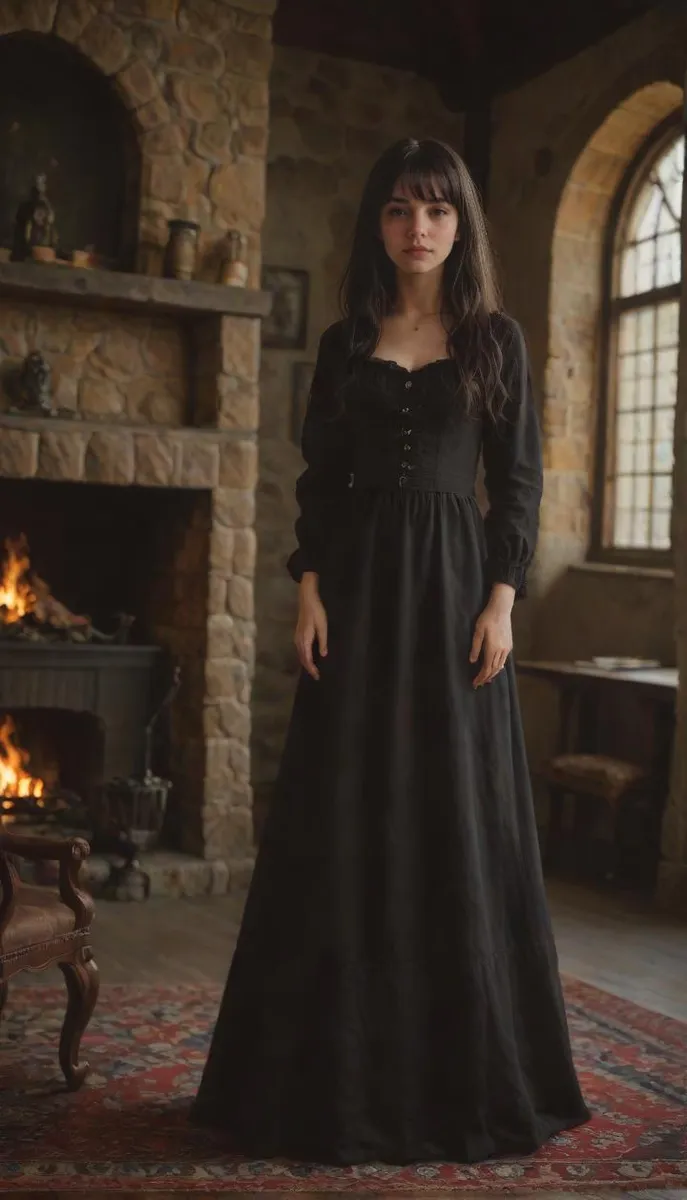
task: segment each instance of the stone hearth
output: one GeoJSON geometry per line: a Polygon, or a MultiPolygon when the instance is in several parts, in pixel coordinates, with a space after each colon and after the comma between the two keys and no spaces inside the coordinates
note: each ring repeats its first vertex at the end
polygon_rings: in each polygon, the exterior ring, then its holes
{"type": "MultiPolygon", "coordinates": [[[[85,507],[107,492],[127,489],[127,501],[169,491],[172,533],[160,527],[161,558],[150,563],[156,615],[152,637],[181,667],[184,683],[172,710],[169,772],[174,781],[176,838],[153,867],[153,893],[217,892],[246,879],[252,867],[254,848],[249,743],[254,650],[253,579],[255,557],[254,496],[257,469],[258,377],[260,317],[267,311],[267,298],[257,290],[263,209],[271,3],[239,0],[234,4],[90,0],[27,0],[0,11],[0,47],[16,35],[48,44],[58,72],[60,47],[83,57],[106,80],[140,155],[140,192],[122,227],[136,230],[135,273],[0,261],[0,379],[30,351],[39,349],[51,365],[58,418],[15,416],[0,388],[0,478],[50,486],[51,503],[60,508],[69,489],[82,489],[85,507]],[[201,225],[197,278],[189,283],[159,279],[169,218],[193,215],[201,225]],[[249,287],[231,290],[216,283],[220,242],[229,228],[241,228],[249,237],[249,287]],[[175,506],[179,492],[189,492],[189,505],[175,506]]],[[[59,180],[67,204],[69,181],[59,180]]],[[[101,538],[111,536],[105,520],[101,538]]]]}

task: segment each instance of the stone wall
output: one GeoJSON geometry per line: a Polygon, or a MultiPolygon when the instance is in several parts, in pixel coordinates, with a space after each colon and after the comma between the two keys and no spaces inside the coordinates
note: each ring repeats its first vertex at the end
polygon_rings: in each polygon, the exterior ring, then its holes
{"type": "MultiPolygon", "coordinates": [[[[174,714],[175,801],[181,814],[180,848],[228,864],[232,880],[245,879],[253,864],[252,805],[249,764],[250,700],[254,655],[253,579],[259,322],[256,308],[237,306],[235,315],[194,318],[186,308],[177,315],[152,317],[134,302],[131,313],[112,313],[95,297],[72,306],[62,295],[58,306],[3,299],[0,314],[0,359],[15,359],[33,347],[43,349],[54,370],[58,403],[71,414],[42,423],[0,413],[0,473],[6,476],[197,489],[199,496],[188,525],[175,531],[157,581],[167,597],[159,612],[158,638],[181,663],[185,684],[174,714]]],[[[215,281],[222,236],[234,226],[250,238],[250,287],[259,283],[268,105],[272,0],[16,0],[0,7],[0,36],[29,31],[74,45],[111,80],[135,131],[142,158],[138,268],[143,274],[159,275],[169,218],[195,215],[202,226],[198,278],[215,281]]]]}
{"type": "MultiPolygon", "coordinates": [[[[606,569],[578,574],[574,569],[587,554],[597,407],[597,363],[602,241],[612,196],[635,151],[654,126],[681,102],[687,24],[682,13],[664,7],[629,25],[590,49],[498,100],[495,112],[489,215],[502,268],[507,306],[524,326],[532,359],[535,385],[542,402],[546,478],[540,546],[532,581],[533,599],[519,612],[519,654],[550,658],[631,651],[675,662],[666,637],[666,623],[672,602],[672,580],[666,573],[620,574],[612,581],[606,569]]],[[[551,752],[557,720],[555,698],[547,688],[523,680],[521,689],[528,742],[533,766],[551,752]]]]}
{"type": "Polygon", "coordinates": [[[461,148],[462,122],[460,115],[446,111],[432,85],[411,74],[292,49],[277,48],[270,83],[270,133],[267,182],[267,211],[263,235],[263,259],[268,265],[305,268],[310,278],[307,347],[301,351],[263,350],[261,367],[260,468],[258,507],[259,556],[256,583],[258,647],[254,702],[253,782],[266,796],[276,773],[295,682],[296,662],[292,639],[297,589],[285,573],[285,561],[293,546],[294,484],[302,465],[299,448],[289,439],[294,362],[314,360],[320,334],[338,315],[337,294],[363,184],[376,157],[393,141],[404,136],[437,136],[461,148]]]}

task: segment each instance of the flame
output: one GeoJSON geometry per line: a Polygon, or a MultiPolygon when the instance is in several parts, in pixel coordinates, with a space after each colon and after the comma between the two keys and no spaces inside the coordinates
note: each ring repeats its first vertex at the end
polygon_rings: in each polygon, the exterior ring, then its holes
{"type": "Polygon", "coordinates": [[[11,798],[34,798],[38,800],[43,796],[45,785],[43,779],[35,778],[25,769],[29,762],[29,754],[15,743],[16,729],[13,719],[9,716],[5,716],[0,723],[0,809],[11,810],[14,806],[11,798]]]}
{"type": "Polygon", "coordinates": [[[0,622],[7,624],[14,624],[33,611],[36,605],[36,598],[28,578],[30,563],[28,545],[25,537],[22,535],[17,539],[7,538],[5,542],[6,560],[0,578],[0,622]]]}

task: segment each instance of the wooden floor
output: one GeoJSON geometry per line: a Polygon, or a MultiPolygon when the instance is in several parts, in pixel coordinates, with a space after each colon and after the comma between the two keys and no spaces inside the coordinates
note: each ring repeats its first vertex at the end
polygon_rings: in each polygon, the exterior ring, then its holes
{"type": "MultiPolygon", "coordinates": [[[[550,881],[549,894],[561,971],[656,1011],[687,1021],[687,924],[655,913],[633,897],[550,881]]],[[[224,982],[240,921],[242,897],[217,897],[192,900],[153,900],[143,903],[98,902],[94,934],[95,954],[103,982],[126,983],[224,982]]],[[[45,983],[45,976],[23,974],[13,985],[45,983]]]]}
{"type": "MultiPolygon", "coordinates": [[[[631,897],[551,881],[549,893],[561,971],[654,1010],[687,1021],[687,925],[655,913],[631,897]]],[[[104,983],[143,983],[224,982],[241,915],[241,898],[221,898],[176,901],[160,900],[129,904],[100,901],[97,910],[95,953],[104,983]]],[[[518,1194],[517,1200],[613,1200],[628,1196],[635,1200],[687,1200],[687,1190],[650,1190],[630,1192],[608,1189],[596,1192],[518,1194]]],[[[202,1193],[129,1192],[132,1197],[155,1196],[156,1200],[200,1200],[202,1193]]],[[[45,983],[47,977],[22,975],[13,981],[14,987],[45,983]]],[[[445,1200],[448,1194],[425,1192],[404,1196],[404,1200],[431,1200],[432,1194],[445,1200]]],[[[489,1200],[484,1193],[455,1193],[462,1200],[489,1200]]],[[[23,1197],[48,1197],[58,1200],[68,1193],[22,1193],[23,1197]]],[[[109,1199],[111,1193],[88,1192],[89,1200],[109,1199]]],[[[321,1200],[335,1200],[337,1193],[321,1193],[321,1200]]],[[[244,1192],[244,1200],[259,1194],[244,1192]]],[[[298,1200],[310,1200],[301,1192],[298,1200]]],[[[356,1194],[347,1192],[349,1200],[356,1194]]]]}

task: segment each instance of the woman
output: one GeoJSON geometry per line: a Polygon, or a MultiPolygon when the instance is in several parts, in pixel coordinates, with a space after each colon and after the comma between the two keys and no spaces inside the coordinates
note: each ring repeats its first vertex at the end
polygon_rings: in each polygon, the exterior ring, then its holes
{"type": "Polygon", "coordinates": [[[268,817],[222,1006],[193,1115],[200,1123],[224,1127],[240,1153],[341,1163],[481,1160],[499,1154],[525,1154],[589,1117],[574,1072],[543,883],[512,661],[511,610],[534,552],[541,490],[540,442],[522,333],[499,307],[488,241],[476,191],[459,156],[438,141],[395,144],[376,164],[365,188],[343,291],[345,318],[322,337],[303,436],[306,469],[298,482],[297,548],[288,565],[300,588],[296,641],[302,671],[275,797],[268,817]],[[473,490],[481,450],[491,508],[483,523],[473,490]]]}

